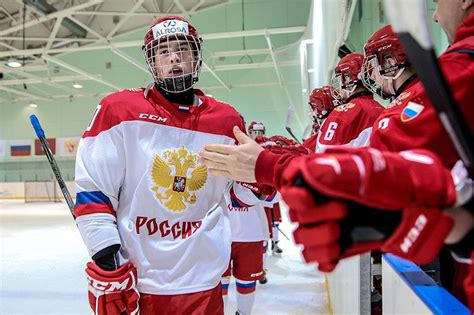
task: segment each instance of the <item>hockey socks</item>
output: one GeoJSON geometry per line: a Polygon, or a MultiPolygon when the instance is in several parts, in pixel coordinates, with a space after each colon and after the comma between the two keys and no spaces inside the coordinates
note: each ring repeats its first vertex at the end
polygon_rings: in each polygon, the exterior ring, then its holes
{"type": "Polygon", "coordinates": [[[255,299],[256,281],[244,281],[236,278],[236,284],[237,292],[236,297],[238,313],[242,315],[247,315],[251,314],[251,313],[255,299]]]}

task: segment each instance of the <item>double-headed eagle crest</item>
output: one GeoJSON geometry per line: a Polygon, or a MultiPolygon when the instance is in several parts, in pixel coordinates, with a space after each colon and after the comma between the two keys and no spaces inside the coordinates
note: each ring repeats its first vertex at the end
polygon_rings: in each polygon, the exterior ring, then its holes
{"type": "Polygon", "coordinates": [[[343,104],[334,108],[334,110],[341,112],[346,112],[350,109],[354,108],[357,105],[353,103],[346,103],[348,104],[343,104]]]}
{"type": "Polygon", "coordinates": [[[151,175],[152,182],[156,185],[151,188],[160,203],[169,210],[177,212],[185,210],[188,204],[192,204],[196,203],[196,196],[195,192],[202,188],[205,184],[208,176],[207,167],[202,164],[198,166],[198,155],[194,153],[188,152],[183,145],[180,149],[174,150],[167,150],[163,152],[161,156],[157,154],[154,158],[152,166],[151,175]]]}

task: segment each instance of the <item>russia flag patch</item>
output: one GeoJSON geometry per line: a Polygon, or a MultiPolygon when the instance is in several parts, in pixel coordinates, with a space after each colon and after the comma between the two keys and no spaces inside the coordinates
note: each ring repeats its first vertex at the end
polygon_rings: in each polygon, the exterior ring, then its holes
{"type": "Polygon", "coordinates": [[[403,110],[400,117],[402,122],[406,122],[412,120],[418,116],[423,110],[425,106],[416,103],[410,102],[408,104],[403,110]]]}

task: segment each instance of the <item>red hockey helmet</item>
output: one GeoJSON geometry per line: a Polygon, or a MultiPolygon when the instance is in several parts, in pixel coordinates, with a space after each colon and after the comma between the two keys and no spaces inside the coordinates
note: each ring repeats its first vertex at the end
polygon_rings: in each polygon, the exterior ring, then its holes
{"type": "Polygon", "coordinates": [[[335,94],[332,87],[327,85],[319,88],[315,88],[311,93],[309,97],[309,102],[308,102],[310,110],[310,116],[315,123],[321,124],[322,122],[329,114],[335,107],[341,104],[340,100],[336,99],[334,96],[335,94]]]}
{"type": "Polygon", "coordinates": [[[361,75],[363,83],[367,88],[385,98],[392,97],[395,93],[393,86],[393,81],[399,77],[405,68],[409,66],[408,58],[397,34],[395,33],[390,25],[386,25],[374,33],[367,42],[364,47],[364,61],[361,75]]]}
{"type": "Polygon", "coordinates": [[[264,136],[266,131],[265,127],[263,123],[259,121],[252,121],[249,126],[248,129],[248,133],[251,138],[254,139],[259,136],[264,136]]]}
{"type": "Polygon", "coordinates": [[[179,16],[166,16],[156,20],[147,31],[144,38],[143,50],[148,67],[156,83],[164,90],[168,92],[175,93],[185,91],[191,88],[198,79],[202,63],[202,40],[195,28],[186,20],[179,16]]]}
{"type": "Polygon", "coordinates": [[[360,73],[362,68],[364,58],[363,54],[357,53],[351,53],[342,58],[339,62],[335,68],[334,73],[332,80],[333,91],[335,94],[334,96],[339,99],[348,99],[355,90],[357,86],[361,81],[360,77],[360,73]]]}

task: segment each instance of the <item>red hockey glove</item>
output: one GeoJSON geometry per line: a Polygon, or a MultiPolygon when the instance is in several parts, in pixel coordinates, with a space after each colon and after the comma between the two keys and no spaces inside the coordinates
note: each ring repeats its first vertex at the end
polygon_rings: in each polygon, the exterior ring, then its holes
{"type": "Polygon", "coordinates": [[[311,153],[309,149],[299,144],[295,145],[287,146],[273,145],[265,146],[264,148],[276,154],[283,154],[287,153],[291,154],[295,156],[309,155],[311,153]]]}
{"type": "MultiPolygon", "coordinates": [[[[294,239],[297,244],[303,245],[303,257],[308,262],[318,262],[318,269],[326,272],[333,271],[340,259],[379,249],[384,252],[392,253],[420,264],[425,264],[433,261],[441,248],[445,239],[452,227],[453,223],[452,219],[441,211],[434,209],[408,208],[402,211],[392,211],[378,210],[351,203],[346,203],[339,201],[330,201],[320,205],[316,205],[311,208],[306,208],[304,211],[311,212],[312,223],[300,223],[298,227],[294,232],[294,239]]],[[[282,197],[292,201],[287,201],[292,219],[303,211],[293,206],[300,207],[302,202],[294,202],[294,198],[288,198],[288,191],[281,190],[282,197]]]]}
{"type": "Polygon", "coordinates": [[[275,193],[275,188],[271,186],[263,184],[255,183],[238,182],[240,185],[251,190],[254,194],[259,195],[263,195],[267,196],[271,195],[275,193]]]}
{"type": "Polygon", "coordinates": [[[294,140],[287,138],[283,136],[276,135],[269,138],[268,137],[268,141],[270,141],[274,142],[278,145],[282,146],[286,146],[297,145],[298,143],[294,140]]]}
{"type": "Polygon", "coordinates": [[[337,199],[348,200],[376,208],[396,210],[414,206],[444,208],[452,206],[456,200],[456,193],[450,172],[441,163],[434,155],[426,151],[408,151],[397,153],[383,152],[370,148],[349,148],[342,147],[335,149],[328,149],[325,154],[315,154],[305,157],[299,157],[292,160],[282,173],[280,187],[292,187],[297,177],[301,177],[311,192],[317,192],[322,195],[337,199]]]}
{"type": "Polygon", "coordinates": [[[129,261],[118,269],[113,271],[106,271],[102,269],[93,262],[87,263],[86,273],[89,285],[89,303],[95,315],[121,315],[126,314],[131,315],[139,313],[139,293],[136,288],[137,280],[137,270],[129,261]]]}
{"type": "Polygon", "coordinates": [[[263,136],[257,136],[254,141],[261,145],[269,141],[269,139],[267,137],[263,136]]]}

